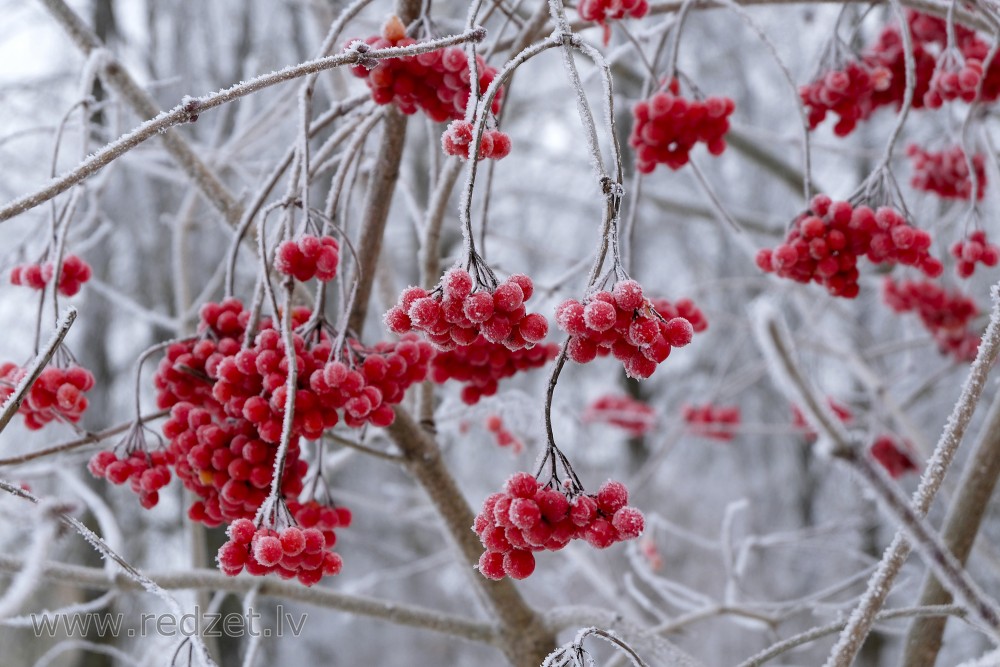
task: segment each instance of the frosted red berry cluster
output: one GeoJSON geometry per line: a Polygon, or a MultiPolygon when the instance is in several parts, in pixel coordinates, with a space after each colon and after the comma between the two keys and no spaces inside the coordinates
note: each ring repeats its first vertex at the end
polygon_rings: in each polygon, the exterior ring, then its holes
{"type": "MultiPolygon", "coordinates": [[[[445,154],[459,156],[466,160],[470,157],[473,141],[473,123],[463,120],[455,120],[450,123],[442,135],[441,140],[445,154]]],[[[507,156],[511,149],[511,141],[508,135],[497,129],[487,129],[483,133],[480,143],[477,160],[490,159],[498,160],[507,156]]]]}
{"type": "Polygon", "coordinates": [[[974,273],[976,264],[981,263],[987,267],[995,267],[1000,259],[1000,247],[989,242],[984,231],[976,229],[964,240],[958,241],[951,247],[950,252],[956,260],[956,274],[962,278],[968,278],[974,273]]]}
{"type": "Polygon", "coordinates": [[[741,412],[739,406],[717,406],[709,403],[702,405],[685,405],[682,409],[682,417],[692,433],[704,437],[724,441],[731,441],[735,435],[734,429],[741,423],[741,412]]]}
{"type": "MultiPolygon", "coordinates": [[[[969,200],[972,192],[972,184],[965,152],[958,146],[935,152],[926,150],[912,143],[907,148],[906,152],[912,163],[914,172],[910,184],[918,190],[934,193],[945,199],[969,200]]],[[[980,154],[975,154],[972,159],[973,166],[977,182],[976,199],[981,201],[984,196],[986,184],[986,175],[984,157],[980,154]]]]}
{"type": "Polygon", "coordinates": [[[690,100],[680,96],[678,80],[673,80],[667,90],[655,93],[650,99],[637,103],[634,109],[634,123],[629,142],[636,151],[638,170],[643,173],[651,173],[658,164],[664,164],[675,171],[687,164],[690,152],[698,142],[704,143],[711,155],[720,155],[726,148],[724,137],[729,128],[729,118],[735,107],[733,100],[727,97],[710,97],[704,100],[690,100]]]}
{"type": "Polygon", "coordinates": [[[637,538],[644,530],[644,518],[640,511],[628,505],[628,492],[620,482],[609,481],[602,485],[596,495],[580,494],[570,498],[560,490],[543,485],[528,472],[514,474],[506,483],[504,491],[487,497],[473,527],[486,550],[479,560],[478,569],[487,578],[497,580],[507,576],[513,579],[524,579],[535,570],[534,552],[545,550],[558,551],[574,539],[582,539],[597,549],[604,549],[617,542],[637,538]]]}
{"type": "Polygon", "coordinates": [[[863,255],[876,264],[902,264],[916,267],[930,277],[939,276],[943,270],[941,262],[929,254],[931,238],[927,232],[910,226],[896,209],[882,206],[875,211],[866,206],[853,207],[848,201],[832,201],[827,195],[816,195],[811,202],[809,213],[798,218],[789,231],[783,244],[773,249],[763,249],[757,253],[756,263],[763,271],[804,283],[815,282],[825,287],[831,295],[847,298],[855,298],[859,291],[857,261],[863,255]]]}
{"type": "Polygon", "coordinates": [[[675,303],[663,298],[649,298],[650,304],[664,319],[670,320],[678,316],[689,321],[695,333],[700,333],[708,329],[708,323],[704,314],[691,299],[685,298],[678,299],[675,303]]]}
{"type": "Polygon", "coordinates": [[[571,336],[568,346],[568,357],[579,363],[587,363],[599,356],[610,354],[623,363],[626,373],[633,378],[648,378],[669,355],[672,347],[683,347],[691,342],[694,332],[690,321],[680,316],[666,320],[653,307],[650,301],[644,297],[641,285],[633,279],[617,282],[611,292],[603,291],[596,292],[584,303],[571,299],[563,302],[556,308],[556,320],[558,327],[571,336]]]}
{"type": "MultiPolygon", "coordinates": [[[[59,277],[58,289],[59,293],[65,296],[73,296],[79,292],[83,284],[92,278],[91,267],[86,262],[76,255],[69,255],[64,258],[59,277]]],[[[52,280],[55,274],[53,262],[46,262],[45,264],[31,263],[16,266],[11,270],[10,277],[11,284],[41,290],[52,280]]]]}
{"type": "Polygon", "coordinates": [[[326,542],[323,534],[319,529],[290,526],[278,530],[256,526],[250,519],[238,519],[228,526],[227,533],[229,539],[219,550],[217,558],[221,571],[228,576],[236,576],[245,569],[249,575],[262,576],[273,573],[284,579],[296,578],[304,585],[311,586],[319,582],[324,575],[334,576],[340,572],[343,562],[339,555],[329,550],[332,546],[326,542]]]}
{"type": "Polygon", "coordinates": [[[889,435],[882,435],[876,439],[869,449],[873,458],[884,467],[892,478],[898,478],[907,473],[919,471],[919,467],[915,461],[912,452],[912,446],[907,442],[901,442],[889,435]]]}
{"type": "Polygon", "coordinates": [[[605,423],[620,428],[633,437],[639,437],[651,431],[654,427],[657,419],[655,410],[645,403],[625,395],[606,395],[598,398],[587,407],[582,416],[582,420],[586,423],[605,423]]]}
{"type": "Polygon", "coordinates": [[[620,20],[627,17],[636,19],[644,17],[649,11],[648,0],[581,0],[576,7],[581,19],[599,24],[604,30],[603,44],[608,45],[610,37],[610,27],[608,22],[614,20],[620,20]]]}
{"type": "Polygon", "coordinates": [[[557,356],[559,348],[557,344],[540,344],[511,351],[505,344],[489,342],[482,334],[470,344],[457,346],[453,349],[436,353],[431,362],[431,378],[434,382],[442,384],[449,380],[456,380],[464,384],[461,393],[462,401],[470,405],[477,403],[483,396],[493,396],[497,391],[499,381],[512,376],[518,372],[540,368],[557,356]]]}
{"type": "MultiPolygon", "coordinates": [[[[845,64],[842,69],[827,72],[819,79],[803,87],[800,92],[807,109],[811,127],[815,128],[831,110],[841,117],[833,130],[838,136],[845,136],[855,128],[858,121],[867,119],[876,109],[885,106],[899,107],[904,99],[906,87],[905,49],[900,28],[890,24],[882,30],[877,41],[864,49],[858,58],[845,64]]],[[[996,58],[984,69],[983,65],[989,55],[990,45],[971,30],[955,23],[957,56],[948,52],[947,24],[943,18],[908,10],[907,19],[912,37],[915,68],[915,82],[912,103],[913,108],[938,108],[946,100],[961,100],[970,102],[976,99],[976,86],[981,86],[978,100],[990,102],[1000,98],[1000,63],[996,58]]]]}
{"type": "MultiPolygon", "coordinates": [[[[849,407],[840,403],[832,397],[827,397],[826,401],[828,406],[838,419],[845,424],[851,422],[853,418],[853,414],[849,407]]],[[[810,428],[800,408],[796,405],[792,405],[792,427],[804,431],[806,436],[810,438],[815,438],[817,434],[810,428]]]]}
{"type": "Polygon", "coordinates": [[[923,98],[925,106],[932,109],[940,108],[944,102],[960,99],[966,102],[971,102],[976,99],[977,91],[983,76],[983,64],[979,59],[971,58],[959,63],[947,52],[938,62],[930,81],[928,89],[923,98]]]}
{"type": "Polygon", "coordinates": [[[282,274],[291,276],[302,282],[316,278],[320,281],[326,282],[335,279],[339,262],[339,245],[335,238],[328,236],[317,237],[312,235],[304,235],[296,239],[285,241],[278,246],[274,261],[275,269],[282,274]]]}
{"type": "MultiPolygon", "coordinates": [[[[413,114],[420,109],[435,122],[463,119],[470,94],[470,69],[465,51],[459,47],[448,47],[413,56],[381,59],[372,70],[360,65],[351,68],[352,74],[366,80],[374,101],[381,105],[393,103],[403,114],[413,114]]],[[[410,46],[418,42],[405,36],[405,29],[397,17],[392,17],[386,24],[381,35],[372,36],[364,40],[373,49],[410,46]]],[[[487,65],[477,54],[478,89],[484,92],[496,76],[496,69],[487,65]]],[[[502,88],[493,100],[490,111],[495,114],[500,111],[502,88]]]]}
{"type": "Polygon", "coordinates": [[[169,484],[171,477],[170,466],[173,462],[171,451],[160,449],[148,452],[138,449],[119,457],[115,452],[106,450],[95,453],[88,463],[88,470],[96,477],[106,479],[113,484],[120,485],[129,482],[131,490],[138,494],[140,504],[143,508],[150,509],[158,503],[160,489],[169,484]]]}
{"type": "Polygon", "coordinates": [[[498,446],[511,448],[515,454],[521,453],[524,449],[524,443],[511,432],[505,425],[502,419],[499,415],[493,414],[487,417],[485,423],[486,428],[494,437],[498,446]]]}
{"type": "MultiPolygon", "coordinates": [[[[31,387],[18,410],[23,417],[25,426],[32,430],[39,430],[48,423],[54,421],[77,423],[88,406],[88,400],[83,394],[94,386],[94,376],[87,370],[75,364],[66,368],[50,367],[44,369],[31,387]]],[[[0,363],[0,406],[13,394],[16,387],[27,376],[27,369],[10,362],[0,363]]]]}
{"type": "Polygon", "coordinates": [[[548,334],[548,323],[542,314],[527,314],[525,304],[533,294],[533,283],[528,276],[521,274],[512,275],[492,291],[473,291],[473,280],[468,271],[457,267],[446,272],[437,288],[431,292],[412,286],[403,291],[397,304],[385,314],[384,321],[389,330],[396,333],[420,331],[440,350],[453,350],[460,346],[471,345],[481,336],[490,343],[501,344],[511,350],[519,350],[539,342],[548,334]]]}
{"type": "Polygon", "coordinates": [[[883,292],[884,302],[897,313],[916,312],[924,326],[934,338],[942,352],[951,354],[960,360],[970,360],[975,357],[980,337],[968,330],[970,323],[980,312],[973,300],[958,292],[952,292],[931,281],[915,281],[905,280],[897,282],[888,276],[884,283],[883,292]]]}
{"type": "Polygon", "coordinates": [[[873,98],[876,92],[888,88],[891,76],[890,71],[881,65],[852,60],[846,63],[842,69],[830,71],[816,80],[800,87],[799,93],[807,111],[810,129],[815,129],[831,112],[837,114],[838,119],[832,131],[838,136],[845,136],[854,130],[858,122],[870,116],[874,108],[873,98]]]}
{"type": "MultiPolygon", "coordinates": [[[[278,445],[262,440],[253,424],[244,419],[220,418],[210,410],[181,401],[172,407],[170,416],[163,426],[163,432],[168,441],[168,450],[173,457],[175,474],[195,497],[188,511],[190,520],[212,526],[242,518],[252,518],[268,496],[271,488],[278,445]]],[[[303,480],[307,472],[307,463],[300,459],[299,438],[295,437],[289,442],[280,491],[287,497],[296,497],[303,489],[303,480]]]]}

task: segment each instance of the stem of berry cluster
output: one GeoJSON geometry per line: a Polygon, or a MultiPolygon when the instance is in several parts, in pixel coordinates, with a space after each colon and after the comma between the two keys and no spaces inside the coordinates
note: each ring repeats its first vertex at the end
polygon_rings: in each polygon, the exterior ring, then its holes
{"type": "Polygon", "coordinates": [[[55,332],[38,355],[14,390],[0,408],[0,434],[4,430],[25,399],[32,386],[49,362],[65,338],[76,319],[78,312],[75,307],[70,307],[64,317],[58,323],[55,332]]]}

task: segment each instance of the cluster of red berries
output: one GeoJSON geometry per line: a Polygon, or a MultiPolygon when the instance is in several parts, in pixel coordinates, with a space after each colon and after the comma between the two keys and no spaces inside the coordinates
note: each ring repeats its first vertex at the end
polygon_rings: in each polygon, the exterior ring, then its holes
{"type": "Polygon", "coordinates": [[[570,498],[560,490],[543,485],[528,472],[514,474],[506,483],[504,491],[487,497],[473,527],[486,550],[479,560],[478,568],[485,577],[496,580],[508,576],[514,579],[524,579],[534,571],[535,559],[532,552],[544,550],[558,551],[574,539],[583,539],[597,549],[606,548],[617,542],[638,537],[644,529],[644,518],[640,511],[627,505],[629,493],[620,482],[609,481],[602,485],[596,495],[580,494],[570,498]]]}
{"type": "Polygon", "coordinates": [[[606,47],[610,38],[610,27],[607,21],[618,20],[628,17],[637,19],[645,16],[649,10],[648,0],[582,0],[577,6],[578,13],[581,19],[594,22],[602,26],[604,33],[603,40],[606,47]]]}
{"type": "Polygon", "coordinates": [[[907,442],[901,442],[889,435],[882,435],[871,445],[870,450],[871,456],[884,467],[892,478],[898,478],[909,472],[917,472],[919,468],[912,455],[912,445],[907,442]]]}
{"type": "Polygon", "coordinates": [[[942,263],[928,253],[932,239],[927,232],[910,226],[896,209],[882,206],[875,211],[866,206],[854,207],[847,201],[833,202],[827,195],[816,195],[810,203],[810,212],[796,219],[783,244],[773,249],[762,249],[756,256],[757,264],[763,271],[804,283],[815,282],[822,285],[834,296],[853,298],[859,293],[857,260],[864,255],[873,263],[897,263],[917,267],[929,277],[939,276],[943,270],[942,263]]]}
{"type": "MultiPolygon", "coordinates": [[[[65,296],[73,296],[79,292],[83,283],[87,282],[92,276],[92,269],[86,262],[76,255],[69,255],[64,258],[59,276],[58,289],[59,293],[65,296]]],[[[32,263],[15,266],[10,272],[10,281],[12,285],[24,286],[39,290],[43,289],[53,278],[56,273],[52,261],[44,264],[32,263]]]]}
{"type": "Polygon", "coordinates": [[[957,62],[950,52],[946,52],[938,61],[927,90],[923,97],[924,105],[929,108],[934,109],[940,108],[944,102],[959,99],[966,102],[971,102],[976,99],[977,91],[983,76],[983,65],[980,60],[973,58],[968,59],[961,63],[957,62]]]}
{"type": "MultiPolygon", "coordinates": [[[[50,367],[43,370],[26,395],[18,411],[24,418],[25,427],[34,431],[40,429],[46,424],[53,421],[77,423],[88,406],[88,400],[83,394],[94,386],[95,381],[93,375],[87,370],[79,366],[73,365],[66,368],[50,367]]],[[[27,369],[9,362],[0,363],[0,405],[7,401],[17,386],[27,376],[27,369]]]]}
{"type": "Polygon", "coordinates": [[[310,280],[314,277],[323,282],[332,280],[336,277],[339,261],[339,244],[333,237],[327,236],[318,237],[311,235],[303,235],[297,239],[285,241],[279,245],[274,262],[276,270],[280,273],[291,276],[302,282],[310,280]]]}
{"type": "MultiPolygon", "coordinates": [[[[206,408],[182,401],[172,406],[170,418],[163,424],[163,433],[168,439],[168,450],[173,458],[175,474],[196,498],[187,512],[191,520],[211,526],[241,518],[252,518],[268,496],[271,488],[278,445],[261,439],[254,425],[245,419],[219,418],[206,408]]],[[[280,489],[286,497],[294,497],[302,491],[307,468],[306,462],[300,459],[299,439],[295,437],[289,442],[280,489]]]]}
{"type": "MultiPolygon", "coordinates": [[[[927,151],[912,143],[905,151],[912,162],[914,171],[910,184],[917,190],[935,193],[942,198],[965,200],[971,199],[972,185],[966,155],[960,146],[936,152],[927,151]]],[[[977,153],[972,159],[977,183],[976,200],[984,198],[986,182],[985,164],[983,155],[977,153]]]]}
{"type": "MultiPolygon", "coordinates": [[[[365,79],[375,102],[382,105],[393,103],[405,114],[413,114],[419,109],[435,122],[463,119],[470,94],[470,70],[466,54],[461,47],[448,47],[413,56],[381,59],[371,70],[361,64],[350,69],[357,77],[365,79]]],[[[381,36],[372,36],[364,40],[372,48],[406,47],[417,43],[415,39],[405,37],[405,28],[398,17],[392,16],[385,25],[381,36]]],[[[476,55],[479,91],[484,91],[494,79],[497,71],[476,55]]],[[[500,111],[502,88],[493,100],[491,111],[495,114],[500,111]]]]}
{"type": "Polygon", "coordinates": [[[488,416],[485,422],[486,429],[493,435],[498,446],[506,448],[510,447],[515,454],[521,453],[524,449],[524,443],[509,430],[505,426],[502,419],[499,415],[494,414],[488,416]]]}
{"type": "Polygon", "coordinates": [[[582,418],[585,423],[605,423],[620,428],[633,437],[639,437],[651,431],[656,423],[656,412],[652,407],[640,401],[625,395],[605,395],[592,402],[584,412],[582,418]]]}
{"type": "Polygon", "coordinates": [[[832,112],[837,114],[838,120],[833,129],[834,135],[845,136],[852,132],[859,121],[868,118],[874,109],[873,98],[876,92],[888,88],[891,74],[888,69],[880,65],[867,63],[863,61],[850,61],[840,70],[829,71],[823,76],[808,84],[801,86],[799,92],[808,114],[810,129],[815,129],[826,117],[827,113],[832,112]]]}
{"type": "MultiPolygon", "coordinates": [[[[876,43],[865,49],[858,60],[848,62],[843,69],[827,72],[823,77],[801,88],[800,93],[809,115],[810,126],[814,128],[824,119],[828,110],[837,113],[840,118],[834,129],[836,135],[845,136],[854,129],[858,121],[866,119],[878,108],[891,105],[900,106],[905,96],[906,84],[905,48],[899,26],[886,26],[876,43]]],[[[962,63],[948,51],[947,24],[943,18],[908,10],[907,19],[913,39],[913,55],[915,63],[915,82],[912,102],[913,108],[939,108],[945,100],[960,99],[970,102],[976,99],[976,87],[981,86],[979,100],[990,102],[1000,98],[1000,65],[995,58],[984,71],[984,64],[989,53],[989,44],[977,37],[974,31],[955,24],[956,44],[962,63]]]]}
{"type": "Polygon", "coordinates": [[[430,292],[415,286],[408,287],[401,293],[399,302],[385,314],[384,321],[389,330],[399,334],[415,330],[422,331],[439,350],[449,350],[472,344],[481,336],[490,343],[502,344],[511,350],[518,350],[540,342],[548,333],[548,323],[541,314],[527,314],[524,303],[533,295],[533,283],[528,276],[521,274],[512,275],[492,291],[473,291],[473,279],[467,270],[455,267],[445,273],[438,288],[430,292]]]}
{"type": "MultiPolygon", "coordinates": [[[[444,152],[449,155],[455,155],[465,159],[469,159],[473,141],[473,124],[464,120],[455,120],[450,123],[442,135],[441,139],[444,152]]],[[[477,160],[490,159],[498,160],[507,156],[511,149],[511,141],[508,135],[497,129],[487,129],[483,133],[480,143],[477,160]]]]}
{"type": "Polygon", "coordinates": [[[121,485],[129,481],[131,490],[138,494],[140,505],[149,510],[159,502],[159,490],[171,481],[170,465],[174,462],[170,450],[159,449],[150,452],[140,449],[136,449],[120,458],[115,452],[106,450],[97,452],[88,462],[88,470],[96,477],[106,479],[113,484],[121,485]]]}
{"type": "MultiPolygon", "coordinates": [[[[840,421],[846,424],[851,422],[853,418],[853,414],[848,406],[843,405],[831,397],[827,397],[827,405],[840,421]]],[[[802,412],[798,406],[792,404],[792,427],[805,431],[806,436],[810,438],[815,438],[816,434],[808,425],[802,412]]]]}
{"type": "Polygon", "coordinates": [[[739,406],[717,406],[710,404],[704,405],[685,405],[682,409],[682,417],[688,425],[691,432],[702,437],[725,441],[731,441],[735,435],[735,427],[741,423],[741,412],[739,406]]]}
{"type": "Polygon", "coordinates": [[[704,100],[690,100],[680,96],[678,81],[673,79],[666,90],[655,93],[650,99],[637,103],[634,109],[634,123],[629,144],[636,149],[637,169],[643,173],[651,173],[658,164],[664,164],[675,171],[688,163],[690,152],[698,141],[704,143],[711,155],[720,155],[726,148],[724,137],[729,128],[729,118],[735,107],[733,100],[727,97],[710,97],[704,100]]]}
{"type": "Polygon", "coordinates": [[[289,526],[279,530],[255,526],[253,521],[246,519],[238,519],[228,526],[227,533],[229,539],[219,550],[217,558],[221,571],[228,576],[235,576],[245,569],[252,576],[263,576],[273,572],[283,579],[297,578],[304,585],[311,586],[319,582],[324,575],[335,575],[340,572],[343,564],[340,556],[329,549],[333,546],[327,543],[322,532],[316,528],[301,528],[297,526],[289,526]]]}
{"type": "Polygon", "coordinates": [[[470,405],[477,403],[482,397],[494,395],[497,391],[499,380],[512,376],[516,373],[542,367],[558,354],[559,347],[555,344],[537,344],[532,347],[512,350],[500,343],[492,343],[480,334],[472,343],[437,353],[431,360],[431,379],[440,385],[449,380],[456,380],[465,384],[461,393],[462,401],[470,405]]]}
{"type": "Polygon", "coordinates": [[[969,278],[974,272],[976,263],[981,263],[987,267],[995,267],[1000,259],[1000,247],[989,242],[984,231],[976,230],[971,233],[967,239],[956,242],[950,249],[951,255],[957,259],[956,270],[958,276],[962,278],[969,278]]]}
{"type": "Polygon", "coordinates": [[[973,300],[958,292],[950,292],[932,281],[902,281],[898,283],[888,276],[884,283],[883,295],[885,303],[897,313],[916,312],[924,326],[932,335],[943,353],[949,353],[961,360],[972,360],[978,348],[979,337],[969,331],[968,325],[980,312],[973,300]]]}
{"type": "Polygon", "coordinates": [[[666,320],[644,296],[641,285],[632,279],[617,282],[612,291],[600,291],[593,294],[585,305],[573,299],[561,303],[556,310],[556,322],[561,329],[571,336],[568,346],[568,356],[578,363],[588,363],[600,355],[611,354],[623,363],[626,373],[632,378],[648,378],[669,355],[672,347],[683,347],[691,342],[694,332],[690,321],[680,316],[666,320]]]}

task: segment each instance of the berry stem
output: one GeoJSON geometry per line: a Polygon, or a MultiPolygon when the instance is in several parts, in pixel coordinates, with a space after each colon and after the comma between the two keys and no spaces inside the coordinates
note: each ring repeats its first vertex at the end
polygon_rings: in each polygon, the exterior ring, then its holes
{"type": "Polygon", "coordinates": [[[64,317],[59,321],[55,331],[40,353],[30,367],[22,380],[0,408],[0,434],[4,430],[23,402],[27,394],[63,341],[76,319],[79,312],[74,307],[70,307],[64,317]]]}

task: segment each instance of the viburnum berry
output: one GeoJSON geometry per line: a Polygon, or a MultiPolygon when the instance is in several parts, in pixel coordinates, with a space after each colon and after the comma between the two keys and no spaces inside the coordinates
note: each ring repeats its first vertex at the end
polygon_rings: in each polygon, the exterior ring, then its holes
{"type": "Polygon", "coordinates": [[[514,435],[511,431],[506,428],[501,417],[495,414],[491,414],[487,418],[485,422],[486,429],[495,437],[497,444],[501,447],[510,447],[515,454],[521,453],[524,448],[523,442],[514,435]]]}
{"type": "Polygon", "coordinates": [[[327,236],[318,237],[310,235],[305,235],[296,239],[285,241],[279,245],[275,258],[275,268],[279,273],[292,276],[303,283],[315,277],[324,283],[335,278],[339,262],[339,244],[333,237],[327,236]]]}
{"type": "MultiPolygon", "coordinates": [[[[593,293],[585,305],[573,299],[562,302],[556,309],[556,320],[558,327],[571,336],[567,349],[569,358],[579,363],[586,363],[601,355],[611,354],[622,362],[627,375],[636,378],[648,378],[667,357],[673,347],[683,347],[691,342],[695,327],[685,318],[679,315],[668,318],[657,310],[651,301],[642,296],[642,288],[634,280],[625,288],[619,289],[617,299],[614,290],[593,293]],[[632,306],[638,294],[642,298],[640,307],[623,307],[619,304],[632,306]]],[[[669,302],[662,302],[666,310],[670,311],[669,302]]]]}
{"type": "Polygon", "coordinates": [[[989,242],[984,231],[976,229],[966,239],[955,243],[949,251],[956,260],[956,273],[961,278],[968,278],[974,273],[976,264],[981,263],[987,267],[995,267],[1000,259],[1000,247],[989,242]]]}
{"type": "MultiPolygon", "coordinates": [[[[907,146],[907,155],[911,160],[914,172],[910,183],[915,189],[934,193],[945,199],[969,200],[971,196],[972,186],[966,155],[960,145],[937,152],[928,151],[914,144],[907,146]]],[[[976,200],[982,200],[985,194],[986,176],[984,158],[982,154],[975,154],[972,158],[977,183],[976,192],[976,200]]]]}
{"type": "Polygon", "coordinates": [[[730,442],[735,436],[735,428],[741,423],[741,412],[739,406],[716,406],[710,403],[702,405],[685,405],[682,409],[682,417],[688,425],[691,432],[703,437],[730,442]]]}
{"type": "Polygon", "coordinates": [[[124,449],[122,457],[112,451],[99,451],[92,456],[87,468],[95,477],[107,479],[111,483],[119,485],[129,481],[132,491],[139,495],[140,505],[148,510],[158,503],[160,489],[167,485],[171,479],[170,466],[175,463],[172,450],[161,448],[147,450],[143,427],[139,424],[133,426],[120,445],[124,449]]]}
{"type": "Polygon", "coordinates": [[[815,129],[826,117],[827,113],[834,112],[839,118],[833,130],[837,136],[846,136],[855,128],[858,121],[868,118],[875,107],[873,99],[876,92],[887,90],[890,84],[891,73],[886,67],[874,62],[852,60],[845,63],[841,69],[829,71],[811,83],[800,87],[799,93],[807,112],[810,129],[815,129]]]}
{"type": "Polygon", "coordinates": [[[457,346],[451,350],[439,352],[432,358],[430,379],[440,385],[452,379],[463,383],[461,398],[466,404],[473,405],[483,397],[495,395],[500,380],[513,376],[518,372],[540,368],[557,356],[559,347],[555,344],[539,344],[532,347],[512,350],[500,343],[490,343],[484,336],[480,335],[469,344],[457,346]]]}
{"type": "Polygon", "coordinates": [[[897,313],[916,312],[924,326],[934,338],[942,353],[949,353],[958,360],[969,361],[975,357],[981,337],[969,331],[969,324],[980,312],[974,301],[958,292],[950,292],[931,281],[896,281],[887,276],[883,286],[884,302],[897,313]]]}
{"type": "Polygon", "coordinates": [[[966,102],[973,102],[976,98],[977,90],[983,77],[983,64],[981,60],[974,58],[963,59],[957,56],[954,50],[945,50],[937,61],[928,89],[923,96],[924,105],[932,109],[940,108],[944,102],[959,99],[966,102]]]}
{"type": "Polygon", "coordinates": [[[574,539],[583,539],[596,548],[605,548],[617,542],[637,538],[644,530],[644,519],[640,511],[628,505],[628,492],[620,482],[609,481],[602,485],[595,495],[577,494],[570,497],[560,485],[555,488],[542,484],[529,473],[521,472],[509,478],[502,491],[486,498],[473,526],[485,549],[477,568],[489,579],[501,579],[505,576],[520,580],[530,575],[536,566],[533,552],[545,550],[558,551],[574,539]]]}
{"type": "Polygon", "coordinates": [[[547,333],[548,325],[544,317],[537,314],[528,314],[524,305],[533,292],[532,280],[527,276],[514,274],[490,291],[472,291],[472,276],[464,269],[455,267],[445,273],[436,289],[429,292],[418,287],[409,287],[402,292],[398,303],[385,314],[384,321],[390,331],[401,333],[415,330],[424,333],[429,341],[440,350],[452,350],[475,343],[480,336],[490,343],[501,344],[511,350],[529,348],[543,339],[547,333]]]}
{"type": "MultiPolygon", "coordinates": [[[[86,262],[76,255],[69,255],[64,258],[59,275],[58,289],[59,293],[65,296],[73,296],[79,292],[83,283],[89,281],[92,276],[91,267],[86,262]]],[[[21,285],[35,289],[41,290],[52,280],[55,274],[53,262],[42,264],[32,263],[15,266],[10,272],[10,282],[14,285],[21,285]]]]}
{"type": "Polygon", "coordinates": [[[919,471],[919,467],[913,458],[913,445],[906,441],[901,441],[889,435],[878,436],[870,448],[871,456],[884,467],[892,478],[898,478],[907,473],[919,471]]]}
{"type": "MultiPolygon", "coordinates": [[[[412,114],[421,109],[432,121],[463,120],[470,93],[470,69],[465,51],[460,47],[446,47],[418,55],[382,59],[370,70],[362,65],[351,67],[354,76],[365,79],[377,104],[394,104],[403,114],[412,114]]],[[[380,36],[372,36],[364,40],[372,49],[410,46],[418,42],[405,36],[405,28],[398,17],[393,16],[387,21],[380,36]]],[[[496,69],[488,65],[477,54],[478,90],[485,91],[496,76],[496,69]]],[[[490,113],[499,114],[503,92],[501,87],[492,103],[490,113]]]]}
{"type": "MultiPolygon", "coordinates": [[[[469,158],[473,142],[473,125],[469,121],[461,120],[454,120],[448,125],[441,138],[443,151],[448,155],[455,155],[465,159],[469,158]]],[[[507,156],[511,149],[511,142],[509,136],[497,129],[487,129],[483,133],[480,143],[477,160],[490,159],[498,160],[507,156]]]]}
{"type": "Polygon", "coordinates": [[[586,21],[592,21],[603,27],[603,42],[606,47],[610,39],[610,27],[608,22],[614,20],[620,20],[627,17],[638,19],[644,17],[649,11],[648,0],[582,0],[576,7],[580,18],[586,21]]]}
{"type": "Polygon", "coordinates": [[[592,402],[583,413],[582,420],[586,423],[596,422],[609,424],[620,428],[633,437],[638,437],[651,431],[656,423],[656,413],[654,409],[645,403],[624,395],[605,395],[592,402]]]}
{"type": "Polygon", "coordinates": [[[629,144],[636,149],[637,169],[643,173],[651,173],[657,164],[664,164],[675,171],[688,163],[690,150],[699,142],[706,144],[708,151],[713,155],[720,155],[726,148],[724,137],[729,128],[729,118],[735,107],[733,100],[727,97],[711,97],[704,100],[690,100],[679,96],[679,83],[675,78],[669,84],[666,90],[655,93],[650,99],[637,103],[634,109],[634,123],[629,144]]]}
{"type": "MultiPolygon", "coordinates": [[[[46,367],[40,374],[29,390],[18,410],[19,414],[23,415],[25,425],[28,429],[38,430],[51,421],[62,421],[77,424],[88,406],[88,399],[83,394],[93,388],[95,380],[89,371],[77,365],[72,365],[66,368],[46,367]]],[[[7,400],[27,374],[28,369],[9,362],[0,363],[0,405],[7,400]]]]}
{"type": "Polygon", "coordinates": [[[902,264],[916,267],[930,277],[936,277],[944,270],[941,262],[929,254],[931,238],[927,232],[910,226],[896,209],[886,206],[873,210],[866,206],[853,206],[847,201],[833,201],[825,195],[816,195],[810,203],[810,210],[796,219],[786,236],[785,242],[774,249],[764,249],[758,252],[755,262],[763,271],[804,283],[815,282],[824,286],[831,295],[852,299],[859,293],[857,259],[864,256],[876,264],[902,264]]]}

